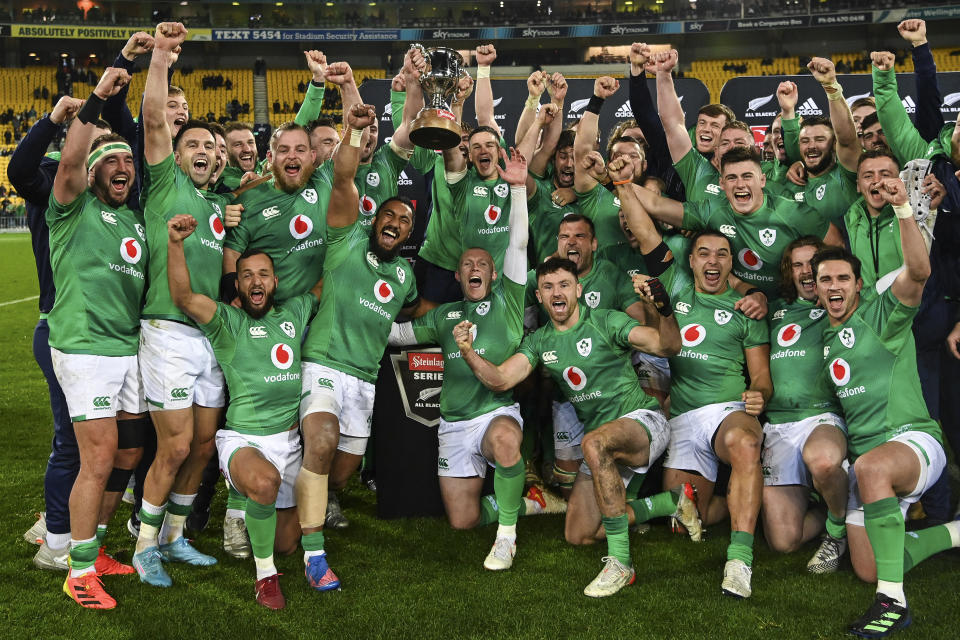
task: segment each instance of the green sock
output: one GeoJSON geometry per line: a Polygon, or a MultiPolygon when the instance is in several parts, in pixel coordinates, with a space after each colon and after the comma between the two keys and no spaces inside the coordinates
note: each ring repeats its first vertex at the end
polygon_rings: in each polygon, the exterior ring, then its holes
{"type": "Polygon", "coordinates": [[[949,529],[944,524],[917,531],[906,532],[904,539],[904,564],[903,569],[905,573],[932,555],[953,547],[949,529]]]}
{"type": "Polygon", "coordinates": [[[897,498],[889,497],[864,505],[864,525],[874,553],[876,563],[878,580],[902,584],[904,569],[904,544],[905,526],[903,517],[897,498]]]}
{"type": "Polygon", "coordinates": [[[487,495],[480,498],[480,520],[477,526],[483,526],[494,522],[498,522],[499,516],[499,507],[495,495],[487,495]]]}
{"type": "Polygon", "coordinates": [[[735,530],[731,532],[730,543],[727,549],[727,560],[739,559],[744,562],[747,566],[752,566],[754,535],[749,533],[735,530]]]}
{"type": "Polygon", "coordinates": [[[108,528],[106,524],[100,524],[97,526],[96,537],[98,547],[102,547],[104,544],[104,539],[108,528]]]}
{"type": "Polygon", "coordinates": [[[654,518],[672,515],[676,511],[676,507],[679,501],[679,492],[672,491],[665,491],[650,497],[628,501],[627,504],[632,508],[635,515],[635,522],[642,523],[654,518]]]}
{"type": "MultiPolygon", "coordinates": [[[[639,500],[639,494],[642,489],[646,474],[635,473],[625,489],[625,497],[627,501],[635,500],[639,500]]],[[[679,489],[676,494],[679,498],[679,489]]]]}
{"type": "Polygon", "coordinates": [[[226,502],[226,509],[244,511],[246,506],[247,498],[238,492],[231,486],[228,485],[229,489],[228,496],[226,502]]]}
{"type": "Polygon", "coordinates": [[[324,539],[323,530],[307,534],[301,535],[301,544],[305,552],[324,550],[324,539]]]}
{"type": "Polygon", "coordinates": [[[89,568],[94,565],[99,553],[99,546],[95,538],[75,545],[72,544],[69,552],[70,560],[70,567],[72,571],[79,572],[89,568]]]}
{"type": "Polygon", "coordinates": [[[602,516],[602,522],[606,534],[608,549],[608,555],[614,556],[623,564],[628,567],[632,565],[630,554],[628,528],[629,526],[628,517],[625,513],[619,516],[613,517],[602,516]]]}
{"type": "Polygon", "coordinates": [[[828,510],[827,513],[827,518],[825,522],[825,526],[827,534],[836,539],[841,539],[846,537],[845,518],[836,516],[828,510]]]}
{"type": "Polygon", "coordinates": [[[167,505],[165,504],[159,507],[155,507],[151,505],[151,508],[145,508],[146,501],[143,501],[138,516],[141,522],[149,525],[158,528],[162,525],[167,505]]]}
{"type": "Polygon", "coordinates": [[[494,489],[496,500],[499,506],[498,524],[510,526],[516,524],[520,508],[523,503],[522,495],[525,478],[525,466],[522,459],[512,466],[506,467],[496,464],[494,479],[494,489]]]}
{"type": "Polygon", "coordinates": [[[268,504],[263,504],[248,498],[246,506],[246,526],[249,536],[253,555],[258,558],[268,558],[273,555],[276,530],[277,516],[275,502],[268,504]]]}

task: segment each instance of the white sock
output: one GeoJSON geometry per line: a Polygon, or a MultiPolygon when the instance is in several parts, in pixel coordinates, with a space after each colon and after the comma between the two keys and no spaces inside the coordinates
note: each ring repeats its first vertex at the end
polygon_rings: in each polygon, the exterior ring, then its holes
{"type": "Polygon", "coordinates": [[[536,501],[525,497],[523,498],[526,510],[526,515],[530,515],[539,514],[543,512],[544,508],[540,503],[536,501]]]}
{"type": "Polygon", "coordinates": [[[71,539],[71,533],[52,533],[48,531],[45,538],[47,546],[53,551],[61,551],[69,547],[71,539]]]}
{"type": "Polygon", "coordinates": [[[255,556],[254,557],[256,568],[256,578],[258,581],[278,573],[278,572],[274,564],[273,556],[272,554],[266,558],[259,558],[255,556]]]}
{"type": "Polygon", "coordinates": [[[498,539],[504,538],[510,540],[510,542],[515,544],[516,540],[516,525],[507,525],[499,524],[496,537],[498,539]]]}
{"type": "Polygon", "coordinates": [[[320,550],[306,551],[304,553],[304,561],[305,565],[309,563],[309,559],[312,557],[325,555],[325,550],[321,549],[320,550]]]}
{"type": "Polygon", "coordinates": [[[878,580],[877,587],[877,593],[881,593],[897,601],[900,606],[905,607],[907,606],[902,582],[891,582],[880,580],[878,580]]]}
{"type": "Polygon", "coordinates": [[[954,547],[960,547],[960,520],[955,520],[948,522],[944,525],[950,533],[953,548],[954,547]]]}
{"type": "Polygon", "coordinates": [[[245,520],[245,511],[238,509],[227,509],[225,517],[228,518],[237,518],[245,520]]]}

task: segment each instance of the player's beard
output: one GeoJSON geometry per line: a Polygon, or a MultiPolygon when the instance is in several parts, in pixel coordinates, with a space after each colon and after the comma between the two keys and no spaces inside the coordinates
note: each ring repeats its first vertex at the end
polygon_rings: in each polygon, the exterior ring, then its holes
{"type": "Polygon", "coordinates": [[[273,305],[274,297],[275,292],[265,293],[265,298],[264,305],[260,308],[253,307],[250,302],[249,297],[242,292],[238,292],[238,296],[240,300],[242,309],[250,316],[255,319],[259,319],[266,315],[269,312],[273,305]]]}
{"type": "Polygon", "coordinates": [[[833,153],[824,153],[821,157],[818,163],[811,167],[806,167],[806,162],[804,165],[810,175],[818,176],[825,172],[834,162],[834,158],[833,153]]]}
{"type": "Polygon", "coordinates": [[[312,163],[303,165],[302,173],[300,178],[293,182],[288,182],[288,178],[283,172],[282,167],[272,166],[271,171],[273,172],[275,184],[283,191],[289,194],[294,194],[304,187],[309,181],[315,169],[312,163]]]}
{"type": "Polygon", "coordinates": [[[401,242],[396,243],[393,249],[387,249],[381,246],[377,241],[375,232],[371,232],[369,240],[369,251],[373,253],[381,262],[389,262],[396,258],[399,253],[402,246],[401,242]]]}

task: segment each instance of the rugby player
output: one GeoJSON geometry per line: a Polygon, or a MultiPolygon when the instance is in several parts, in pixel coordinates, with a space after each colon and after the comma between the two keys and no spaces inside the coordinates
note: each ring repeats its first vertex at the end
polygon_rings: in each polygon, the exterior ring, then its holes
{"type": "Polygon", "coordinates": [[[776,93],[781,107],[781,121],[785,152],[789,159],[801,159],[806,184],[800,187],[787,179],[782,183],[787,193],[816,210],[826,219],[836,223],[856,198],[856,170],[861,148],[852,114],[837,80],[834,63],[826,58],[815,57],[806,66],[826,92],[830,111],[829,118],[821,116],[804,117],[802,125],[796,115],[798,92],[796,84],[788,81],[781,83],[776,93]]]}
{"type": "Polygon", "coordinates": [[[142,450],[144,401],[136,353],[139,336],[138,319],[145,282],[144,264],[147,250],[143,233],[143,217],[125,205],[135,174],[134,159],[129,143],[112,133],[91,142],[103,102],[129,82],[129,75],[121,69],[107,68],[91,96],[77,112],[77,121],[68,131],[45,217],[50,230],[51,265],[58,294],[49,318],[51,359],[73,422],[81,463],[70,497],[70,569],[62,590],[85,608],[110,609],[117,603],[103,588],[94,566],[98,555],[98,520],[113,513],[100,513],[106,486],[117,492],[117,503],[142,450]],[[118,448],[125,451],[128,465],[119,465],[118,448]]]}
{"type": "Polygon", "coordinates": [[[300,386],[300,341],[317,307],[323,283],[319,282],[307,293],[288,299],[282,306],[273,303],[277,282],[270,256],[258,250],[248,250],[237,260],[239,309],[193,291],[183,243],[203,224],[183,213],[168,220],[167,275],[171,299],[204,331],[223,370],[231,396],[226,427],[215,434],[221,467],[232,489],[246,497],[246,520],[256,567],[255,597],[258,604],[271,609],[283,609],[285,604],[273,558],[275,546],[291,553],[296,539],[285,534],[297,524],[293,482],[301,463],[301,446],[297,420],[300,386]]]}
{"type": "Polygon", "coordinates": [[[800,237],[787,245],[781,263],[781,285],[784,296],[773,305],[769,326],[770,368],[774,392],[766,407],[767,421],[764,425],[764,444],[761,458],[764,480],[762,510],[764,533],[770,547],[779,552],[793,552],[820,532],[825,523],[822,512],[808,509],[810,488],[816,489],[826,505],[826,533],[819,549],[806,568],[813,573],[836,572],[847,545],[845,526],[848,475],[842,465],[846,455],[845,423],[839,415],[839,406],[830,387],[815,382],[821,378],[823,345],[822,336],[826,321],[824,308],[818,307],[811,258],[826,246],[814,236],[800,237]]]}
{"type": "Polygon", "coordinates": [[[252,126],[246,123],[238,122],[231,122],[224,127],[227,156],[227,165],[221,175],[221,183],[229,190],[235,190],[240,186],[243,175],[250,172],[260,173],[264,163],[258,160],[257,148],[252,126]]]}
{"type": "Polygon", "coordinates": [[[502,394],[528,376],[542,362],[585,426],[582,448],[585,462],[577,474],[566,515],[565,538],[572,544],[590,544],[606,536],[608,555],[603,558],[604,568],[583,592],[590,597],[608,597],[636,580],[630,556],[628,530],[630,515],[637,521],[681,512],[693,536],[699,537],[699,523],[691,486],[675,492],[665,492],[650,499],[626,502],[626,487],[633,481],[639,482],[666,447],[669,438],[666,421],[655,400],[644,393],[630,363],[629,349],[636,349],[667,357],[679,351],[679,333],[668,296],[657,280],[649,280],[643,294],[645,301],[655,305],[662,316],[654,314],[649,326],[641,326],[623,312],[600,309],[594,310],[577,302],[583,291],[577,279],[577,266],[566,258],[554,257],[537,266],[538,297],[550,317],[549,323],[523,340],[518,351],[496,366],[473,348],[472,323],[464,320],[454,330],[463,358],[483,385],[502,394]]]}
{"type": "MultiPolygon", "coordinates": [[[[329,250],[325,262],[325,290],[315,322],[303,345],[303,390],[300,416],[304,438],[304,462],[296,483],[308,582],[320,591],[339,587],[339,580],[329,567],[324,548],[323,525],[346,524],[335,497],[328,490],[341,490],[362,460],[370,436],[376,379],[391,325],[399,312],[409,316],[417,300],[416,285],[411,266],[399,254],[413,227],[415,212],[409,199],[394,197],[382,203],[369,228],[361,221],[329,231],[329,250]]],[[[390,147],[413,153],[407,130],[415,113],[405,113],[407,117],[394,134],[390,147]]],[[[407,55],[404,68],[408,84],[417,84],[419,73],[416,63],[420,53],[413,50],[407,55]]]]}
{"type": "MultiPolygon", "coordinates": [[[[761,414],[773,391],[770,376],[766,320],[754,320],[737,311],[741,298],[726,284],[732,267],[732,241],[722,233],[708,229],[694,236],[689,260],[694,282],[677,266],[665,245],[659,244],[659,234],[641,204],[648,191],[623,180],[616,189],[631,229],[643,246],[660,246],[645,257],[649,266],[666,269],[660,277],[672,299],[681,327],[682,350],[670,358],[670,448],[664,464],[664,487],[672,487],[688,483],[695,485],[706,525],[722,521],[726,511],[719,499],[711,505],[719,462],[732,466],[727,496],[731,523],[731,536],[721,589],[725,594],[744,599],[751,595],[754,529],[761,504],[762,478],[760,460],[762,430],[756,416],[761,414]],[[745,366],[751,380],[748,389],[743,376],[745,366]]],[[[722,160],[726,176],[730,162],[736,166],[745,150],[733,149],[722,160]]],[[[629,175],[629,170],[616,161],[608,168],[612,176],[629,175]]],[[[760,164],[749,154],[752,171],[749,179],[755,183],[760,164]]],[[[732,182],[743,185],[743,177],[734,173],[732,182]]],[[[635,287],[642,283],[634,276],[635,287]]],[[[726,179],[725,188],[733,190],[726,179]]]]}
{"type": "Polygon", "coordinates": [[[192,286],[200,295],[217,296],[227,207],[227,198],[207,190],[216,161],[216,138],[203,121],[187,120],[173,140],[163,110],[170,53],[178,50],[187,35],[182,23],[160,23],[155,30],[152,58],[144,90],[143,109],[145,188],[142,194],[148,243],[153,249],[148,267],[149,282],[141,323],[140,361],[146,398],[157,435],[157,451],[144,482],[143,497],[138,516],[141,522],[133,563],[142,581],[158,587],[173,584],[160,559],[207,567],[217,562],[214,557],[198,552],[183,536],[184,522],[191,511],[206,464],[213,452],[215,435],[224,400],[224,379],[208,340],[194,322],[173,304],[166,281],[167,220],[184,211],[204,222],[200,230],[193,234],[187,250],[194,275],[192,286]]]}
{"type": "Polygon", "coordinates": [[[438,473],[441,494],[450,524],[457,530],[498,522],[498,529],[494,543],[483,563],[488,570],[505,570],[511,568],[516,551],[516,525],[518,516],[559,510],[558,500],[538,493],[532,498],[523,496],[524,465],[520,452],[522,420],[518,407],[510,394],[492,392],[481,385],[460,356],[453,330],[464,318],[475,322],[478,349],[494,359],[504,358],[515,350],[523,335],[523,299],[526,276],[526,249],[527,235],[525,186],[528,176],[525,159],[514,150],[510,159],[500,150],[506,167],[497,173],[511,188],[509,243],[504,257],[505,271],[501,279],[494,268],[492,256],[485,249],[475,248],[463,252],[456,277],[462,288],[464,300],[438,306],[412,322],[396,325],[391,334],[391,344],[404,345],[423,343],[440,344],[444,357],[444,383],[440,394],[441,420],[439,431],[438,473]],[[488,464],[494,467],[494,494],[480,498],[488,464]]]}
{"type": "Polygon", "coordinates": [[[879,638],[910,625],[911,618],[903,588],[904,573],[927,557],[950,547],[960,546],[960,520],[904,534],[904,516],[908,507],[937,481],[946,463],[940,427],[929,417],[919,383],[912,326],[931,267],[927,251],[903,183],[897,177],[877,177],[871,189],[893,208],[899,229],[904,268],[885,291],[866,297],[861,295],[860,261],[846,250],[830,249],[819,252],[813,259],[818,300],[829,316],[829,327],[824,333],[824,365],[847,422],[849,454],[853,462],[849,472],[849,497],[846,522],[852,566],[859,579],[877,584],[875,601],[864,615],[849,626],[848,631],[861,637],[879,638]]]}

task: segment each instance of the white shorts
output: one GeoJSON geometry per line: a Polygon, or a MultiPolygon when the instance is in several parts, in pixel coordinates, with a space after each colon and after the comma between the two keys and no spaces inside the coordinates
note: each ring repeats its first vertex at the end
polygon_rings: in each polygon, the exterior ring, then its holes
{"type": "Polygon", "coordinates": [[[87,354],[70,354],[51,348],[51,358],[55,374],[65,396],[70,417],[73,422],[115,417],[119,410],[138,415],[146,411],[143,393],[143,388],[137,356],[102,356],[87,354]]]}
{"type": "Polygon", "coordinates": [[[744,410],[746,404],[738,401],[711,404],[700,408],[691,410],[672,418],[669,422],[671,433],[669,452],[663,466],[667,468],[694,471],[713,483],[716,481],[719,460],[712,446],[713,436],[725,418],[731,413],[744,410]]]}
{"type": "MultiPolygon", "coordinates": [[[[912,492],[905,496],[897,496],[903,516],[906,517],[909,506],[915,502],[938,481],[946,465],[946,457],[942,445],[928,433],[916,431],[907,431],[891,438],[887,442],[900,442],[910,447],[920,461],[920,475],[916,486],[912,492]]],[[[848,471],[849,486],[846,525],[864,526],[864,517],[863,504],[860,498],[854,465],[850,464],[848,471]]]]}
{"type": "Polygon", "coordinates": [[[495,466],[494,462],[483,457],[481,444],[488,427],[494,418],[501,416],[513,418],[522,429],[523,422],[518,403],[508,406],[498,408],[473,419],[454,422],[447,422],[441,418],[438,430],[439,447],[438,452],[438,477],[485,477],[487,466],[495,466]]]}
{"type": "Polygon", "coordinates": [[[291,429],[280,433],[264,436],[259,436],[239,433],[231,429],[225,428],[217,431],[216,444],[221,472],[233,488],[239,492],[231,477],[229,467],[232,456],[240,449],[249,447],[257,449],[277,470],[281,478],[281,482],[276,502],[276,508],[287,508],[296,506],[294,484],[302,464],[302,452],[301,437],[298,429],[291,429]]]}
{"type": "Polygon", "coordinates": [[[846,425],[842,418],[830,412],[826,412],[799,421],[777,424],[766,423],[763,428],[764,438],[761,459],[765,486],[803,485],[812,488],[812,478],[804,463],[802,455],[805,444],[811,433],[822,424],[834,425],[846,435],[846,425]]]}
{"type": "MultiPolygon", "coordinates": [[[[649,441],[649,459],[646,465],[635,467],[617,464],[618,470],[623,481],[624,487],[628,486],[636,474],[647,474],[650,467],[666,450],[670,440],[670,435],[668,422],[663,414],[659,411],[652,411],[644,409],[638,409],[621,417],[635,420],[646,429],[649,441]]],[[[580,466],[579,472],[592,478],[592,472],[584,461],[580,466]]]]}
{"type": "Polygon", "coordinates": [[[632,351],[632,363],[643,388],[668,393],[670,388],[671,376],[668,359],[654,356],[640,351],[632,351]]]}
{"type": "Polygon", "coordinates": [[[302,369],[302,391],[300,409],[300,421],[311,413],[326,412],[335,415],[339,419],[341,437],[338,449],[347,453],[363,455],[370,434],[375,392],[375,388],[373,384],[337,370],[317,363],[304,362],[302,369]]]}
{"type": "Polygon", "coordinates": [[[584,425],[579,419],[572,404],[568,402],[553,401],[552,405],[553,427],[555,454],[556,460],[579,460],[583,458],[581,444],[584,433],[584,425]]]}
{"type": "Polygon", "coordinates": [[[189,408],[195,404],[205,407],[223,407],[225,403],[225,385],[223,373],[216,359],[210,342],[200,329],[177,322],[159,319],[142,319],[141,324],[139,358],[147,402],[152,410],[173,410],[189,408]]]}

